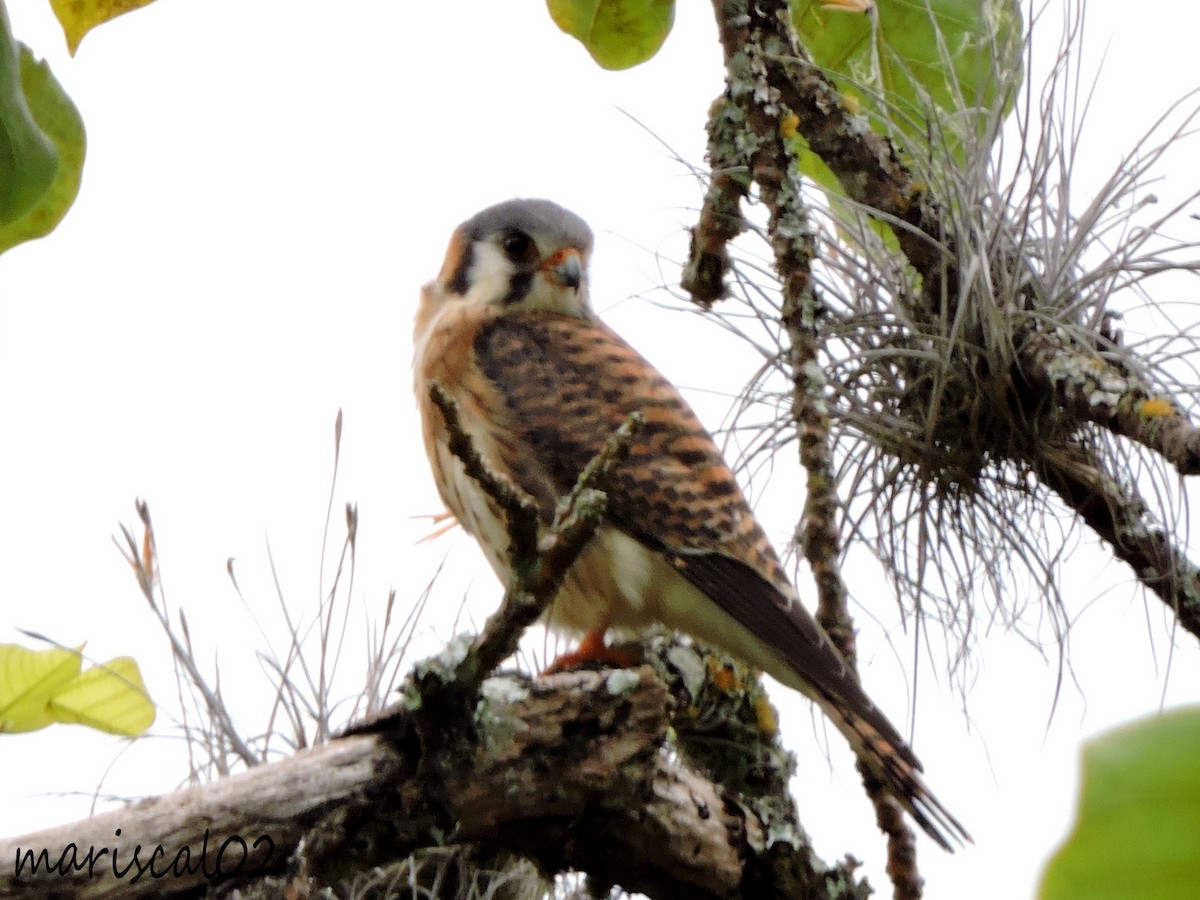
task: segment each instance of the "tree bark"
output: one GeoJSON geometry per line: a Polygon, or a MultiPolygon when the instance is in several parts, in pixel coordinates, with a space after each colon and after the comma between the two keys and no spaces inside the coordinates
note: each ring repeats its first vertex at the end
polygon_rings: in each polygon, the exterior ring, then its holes
{"type": "Polygon", "coordinates": [[[123,897],[188,895],[216,885],[249,884],[269,877],[278,895],[315,896],[319,888],[344,886],[356,873],[403,858],[424,846],[468,842],[532,859],[545,872],[584,870],[594,883],[666,898],[770,897],[825,898],[834,882],[857,884],[847,869],[825,870],[804,843],[768,837],[772,824],[747,802],[663,751],[673,704],[671,693],[648,665],[636,670],[570,672],[533,680],[511,674],[488,679],[468,716],[443,716],[412,703],[322,747],[249,771],[63,826],[0,842],[0,895],[15,897],[123,897]]]}

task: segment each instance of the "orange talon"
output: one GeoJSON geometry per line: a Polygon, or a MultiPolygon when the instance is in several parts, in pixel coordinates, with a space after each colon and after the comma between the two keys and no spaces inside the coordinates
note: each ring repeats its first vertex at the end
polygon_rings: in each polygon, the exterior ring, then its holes
{"type": "Polygon", "coordinates": [[[636,662],[634,655],[627,651],[609,647],[605,642],[606,623],[584,634],[576,650],[560,655],[548,665],[542,674],[547,675],[575,669],[587,664],[599,664],[619,668],[627,668],[633,666],[636,662]]]}

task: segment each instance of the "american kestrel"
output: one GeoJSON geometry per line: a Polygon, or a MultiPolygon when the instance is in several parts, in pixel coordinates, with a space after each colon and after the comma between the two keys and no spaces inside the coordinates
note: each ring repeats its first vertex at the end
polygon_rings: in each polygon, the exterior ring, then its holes
{"type": "Polygon", "coordinates": [[[583,219],[547,200],[517,199],[485,209],[456,228],[437,279],[424,286],[415,324],[414,374],[425,445],[441,497],[468,533],[475,537],[502,582],[510,582],[509,536],[501,512],[450,451],[442,412],[430,400],[429,385],[436,380],[456,402],[463,427],[490,468],[534,499],[548,528],[558,499],[570,491],[581,471],[631,413],[640,412],[646,421],[608,484],[605,520],[568,574],[547,615],[549,625],[583,634],[586,648],[601,649],[607,628],[633,632],[658,622],[726,650],[814,700],[921,827],[946,849],[969,836],[919,778],[920,763],[889,720],[874,706],[828,636],[800,602],[776,554],[715,443],[676,388],[592,311],[586,279],[593,234],[583,219]]]}

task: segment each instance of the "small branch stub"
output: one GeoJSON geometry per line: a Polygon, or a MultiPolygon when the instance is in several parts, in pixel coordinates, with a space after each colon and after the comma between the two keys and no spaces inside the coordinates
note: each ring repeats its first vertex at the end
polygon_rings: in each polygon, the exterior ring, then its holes
{"type": "Polygon", "coordinates": [[[630,415],[586,466],[569,494],[560,500],[555,517],[543,536],[535,503],[518,488],[489,469],[462,426],[454,401],[438,383],[430,386],[430,396],[445,418],[452,453],[463,463],[467,473],[505,513],[509,531],[512,577],[499,610],[488,619],[480,635],[441,681],[462,696],[472,696],[484,678],[517,649],[522,632],[534,623],[552,602],[567,573],[601,524],[607,503],[604,489],[616,467],[624,460],[645,419],[639,411],[630,415]]]}

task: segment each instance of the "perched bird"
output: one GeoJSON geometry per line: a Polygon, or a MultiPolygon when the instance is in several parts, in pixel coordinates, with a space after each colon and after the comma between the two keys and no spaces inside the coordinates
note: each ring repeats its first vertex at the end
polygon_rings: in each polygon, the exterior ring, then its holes
{"type": "Polygon", "coordinates": [[[508,531],[500,511],[449,450],[445,420],[428,395],[431,382],[438,381],[456,402],[462,426],[491,470],[532,497],[548,527],[558,498],[569,492],[581,471],[632,412],[641,411],[646,422],[609,483],[605,520],[568,574],[548,613],[548,625],[585,634],[582,653],[602,652],[607,628],[633,632],[657,622],[718,646],[815,700],[849,741],[858,755],[931,837],[946,849],[969,836],[919,778],[920,763],[891,723],[872,703],[826,633],[804,608],[719,449],[675,387],[592,312],[586,279],[593,235],[583,219],[547,200],[517,199],[486,208],[456,228],[437,279],[424,286],[415,324],[414,376],[425,445],[440,495],[461,524],[478,542],[503,583],[509,581],[508,531]]]}

